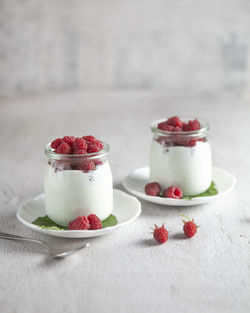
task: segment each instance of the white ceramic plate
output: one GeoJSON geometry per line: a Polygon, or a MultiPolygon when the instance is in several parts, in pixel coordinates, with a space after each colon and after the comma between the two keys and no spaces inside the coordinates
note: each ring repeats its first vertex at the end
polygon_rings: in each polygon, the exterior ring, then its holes
{"type": "Polygon", "coordinates": [[[40,227],[33,224],[32,223],[37,217],[46,215],[44,205],[44,193],[26,202],[20,206],[17,212],[17,217],[20,222],[32,229],[41,233],[54,236],[68,238],[85,238],[99,236],[107,234],[123,226],[127,225],[132,222],[140,215],[141,211],[141,205],[139,201],[134,197],[127,194],[121,191],[115,189],[113,190],[114,204],[114,208],[112,214],[116,216],[118,223],[117,225],[97,230],[63,230],[61,231],[48,229],[44,229],[40,227]]]}
{"type": "Polygon", "coordinates": [[[213,167],[212,172],[213,180],[215,184],[219,194],[213,196],[192,198],[191,200],[187,199],[175,199],[149,196],[145,194],[144,189],[145,185],[149,182],[149,167],[143,167],[133,170],[123,181],[123,185],[125,189],[134,195],[147,201],[163,205],[176,206],[188,206],[197,205],[210,202],[223,196],[232,191],[236,184],[236,180],[231,174],[224,170],[218,167],[213,167]]]}

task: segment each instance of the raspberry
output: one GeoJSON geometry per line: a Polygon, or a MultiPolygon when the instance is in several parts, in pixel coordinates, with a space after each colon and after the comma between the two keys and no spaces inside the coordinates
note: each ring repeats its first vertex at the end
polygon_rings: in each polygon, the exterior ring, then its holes
{"type": "Polygon", "coordinates": [[[96,143],[92,143],[88,144],[87,151],[87,153],[92,153],[99,152],[103,147],[102,143],[100,141],[96,141],[96,143]]]}
{"type": "Polygon", "coordinates": [[[66,136],[62,138],[62,141],[65,142],[71,146],[71,148],[72,148],[74,140],[75,140],[75,137],[73,136],[66,136]]]}
{"type": "Polygon", "coordinates": [[[55,139],[55,140],[51,142],[51,148],[53,149],[57,149],[60,144],[62,143],[62,139],[60,138],[59,138],[55,139]]]}
{"type": "Polygon", "coordinates": [[[58,147],[56,150],[56,153],[65,154],[70,154],[71,152],[71,148],[66,142],[62,142],[58,147]]]}
{"type": "Polygon", "coordinates": [[[74,154],[86,154],[87,153],[86,150],[76,150],[75,149],[74,154]]]}
{"type": "Polygon", "coordinates": [[[201,128],[200,121],[199,123],[198,119],[196,119],[188,123],[192,126],[193,130],[199,130],[201,128]]]}
{"type": "Polygon", "coordinates": [[[102,229],[102,223],[100,219],[94,214],[90,214],[88,217],[88,219],[90,226],[90,230],[93,230],[102,229]]]}
{"type": "Polygon", "coordinates": [[[178,126],[176,126],[176,128],[175,126],[173,131],[176,132],[182,132],[182,128],[178,126]]]}
{"type": "Polygon", "coordinates": [[[159,123],[157,127],[158,127],[158,129],[165,131],[174,131],[174,128],[176,127],[167,124],[166,120],[165,122],[163,122],[159,123]]]}
{"type": "Polygon", "coordinates": [[[196,144],[197,140],[195,139],[191,140],[190,140],[187,145],[191,147],[194,147],[196,144]]]}
{"type": "Polygon", "coordinates": [[[73,220],[74,221],[69,222],[68,227],[69,230],[88,230],[90,227],[89,221],[88,221],[87,217],[83,216],[80,216],[73,220]]]}
{"type": "Polygon", "coordinates": [[[159,196],[160,192],[161,192],[161,188],[159,184],[160,183],[154,182],[150,183],[148,183],[145,187],[145,192],[147,195],[154,196],[159,196]]]}
{"type": "Polygon", "coordinates": [[[192,129],[190,125],[189,124],[185,124],[187,125],[184,125],[182,129],[184,132],[191,131],[192,131],[192,129]]]}
{"type": "Polygon", "coordinates": [[[84,162],[80,164],[79,163],[76,167],[76,170],[80,170],[85,172],[94,171],[96,167],[94,162],[92,161],[86,161],[88,162],[84,162]]]}
{"type": "Polygon", "coordinates": [[[162,227],[159,228],[156,224],[155,226],[155,230],[154,228],[153,236],[157,242],[161,244],[165,243],[168,239],[168,232],[166,228],[165,228],[163,223],[162,227]]]}
{"type": "Polygon", "coordinates": [[[176,186],[170,186],[170,187],[166,189],[163,193],[163,197],[178,199],[181,199],[183,195],[183,193],[181,189],[176,186]]]}
{"type": "Polygon", "coordinates": [[[173,127],[178,127],[182,128],[182,123],[180,119],[178,118],[180,117],[175,116],[170,118],[166,121],[167,125],[175,126],[173,127]]]}
{"type": "Polygon", "coordinates": [[[94,161],[95,165],[98,166],[102,165],[103,163],[103,161],[99,159],[95,160],[94,161]]]}
{"type": "Polygon", "coordinates": [[[89,144],[90,143],[96,143],[96,141],[98,141],[94,136],[88,135],[89,136],[85,136],[81,137],[89,144]]]}
{"type": "Polygon", "coordinates": [[[74,154],[85,154],[87,149],[87,144],[85,140],[81,138],[75,138],[74,142],[73,143],[73,150],[74,154]]]}
{"type": "Polygon", "coordinates": [[[198,226],[194,223],[194,219],[190,220],[192,221],[187,221],[187,222],[183,220],[184,225],[183,228],[184,233],[186,237],[190,238],[194,236],[196,234],[198,226]]]}
{"type": "Polygon", "coordinates": [[[195,131],[200,129],[200,124],[198,120],[199,119],[194,119],[196,120],[191,121],[193,120],[189,120],[188,124],[185,124],[183,127],[183,131],[195,131]]]}

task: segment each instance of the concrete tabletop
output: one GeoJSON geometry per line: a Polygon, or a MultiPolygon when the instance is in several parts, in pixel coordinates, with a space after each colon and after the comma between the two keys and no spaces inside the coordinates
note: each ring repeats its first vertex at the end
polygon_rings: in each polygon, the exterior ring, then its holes
{"type": "Polygon", "coordinates": [[[77,135],[93,134],[109,143],[112,151],[109,157],[116,188],[123,190],[122,179],[134,168],[147,165],[151,135],[149,127],[152,120],[173,115],[198,117],[209,122],[211,127],[209,138],[213,149],[213,164],[229,171],[238,181],[235,190],[224,198],[202,206],[182,208],[160,206],[142,201],[142,214],[135,222],[107,236],[89,239],[90,247],[63,260],[54,260],[48,257],[44,249],[34,244],[1,240],[0,257],[0,311],[4,313],[21,312],[29,313],[96,312],[177,312],[238,312],[249,312],[250,308],[250,169],[250,127],[250,102],[245,98],[227,93],[212,95],[208,94],[168,93],[162,91],[89,91],[5,98],[0,99],[0,143],[1,147],[0,178],[0,230],[17,234],[45,240],[59,247],[80,245],[84,239],[75,240],[54,238],[37,233],[25,227],[16,218],[17,207],[23,202],[43,192],[43,178],[46,158],[42,149],[52,139],[66,135],[77,135]],[[182,223],[178,212],[193,217],[200,227],[196,236],[189,240],[181,238],[182,223]],[[163,222],[171,232],[168,241],[165,245],[155,245],[149,228],[163,222]]]}

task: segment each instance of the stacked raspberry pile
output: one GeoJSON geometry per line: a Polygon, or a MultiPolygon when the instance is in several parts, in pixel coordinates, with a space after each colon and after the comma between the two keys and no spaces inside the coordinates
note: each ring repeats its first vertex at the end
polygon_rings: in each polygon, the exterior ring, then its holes
{"type": "Polygon", "coordinates": [[[158,124],[157,128],[164,131],[172,132],[173,134],[174,135],[165,137],[163,136],[158,138],[158,142],[163,143],[169,146],[174,145],[187,146],[191,146],[189,147],[195,146],[197,141],[203,141],[203,138],[196,139],[192,139],[188,138],[188,134],[184,134],[187,132],[200,130],[201,128],[200,122],[196,119],[192,120],[189,120],[188,123],[182,122],[178,116],[174,116],[174,117],[169,118],[165,121],[158,124]],[[175,134],[177,133],[183,133],[181,134],[175,134]]]}
{"type": "Polygon", "coordinates": [[[62,138],[58,138],[51,142],[51,147],[55,153],[67,155],[86,155],[86,158],[79,159],[73,160],[67,159],[69,160],[58,160],[53,163],[53,167],[54,167],[56,171],[67,170],[80,170],[84,172],[88,172],[96,170],[96,166],[103,164],[100,159],[94,159],[93,161],[88,158],[87,154],[92,153],[96,153],[100,151],[103,147],[102,141],[97,140],[92,134],[87,136],[79,137],[70,136],[66,136],[62,138]]]}
{"type": "Polygon", "coordinates": [[[103,146],[102,142],[98,140],[93,136],[89,135],[89,136],[78,137],[70,136],[66,136],[62,138],[58,138],[51,142],[51,148],[55,150],[56,153],[63,154],[83,154],[99,152],[103,147],[103,146]]]}

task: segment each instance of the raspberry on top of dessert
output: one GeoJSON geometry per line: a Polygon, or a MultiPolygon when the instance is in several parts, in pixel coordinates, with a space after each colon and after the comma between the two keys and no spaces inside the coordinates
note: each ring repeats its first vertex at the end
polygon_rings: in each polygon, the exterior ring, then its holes
{"type": "Polygon", "coordinates": [[[193,120],[189,120],[188,123],[182,122],[178,116],[174,116],[174,117],[169,118],[165,121],[158,124],[158,129],[166,131],[175,132],[180,132],[195,131],[200,129],[201,127],[200,123],[197,118],[193,120]]]}
{"type": "Polygon", "coordinates": [[[66,136],[62,138],[58,138],[52,141],[51,144],[51,148],[55,150],[54,152],[56,153],[63,154],[83,154],[99,152],[103,147],[103,145],[101,141],[96,139],[94,136],[90,135],[86,136],[80,137],[69,136],[66,136]]]}
{"type": "Polygon", "coordinates": [[[201,129],[201,125],[198,119],[196,117],[194,120],[190,120],[186,122],[182,121],[178,116],[174,116],[170,118],[169,118],[164,121],[157,124],[157,128],[161,131],[168,132],[171,134],[168,134],[168,139],[161,135],[158,139],[158,142],[170,146],[176,145],[189,147],[193,147],[196,145],[197,141],[204,141],[204,138],[200,138],[198,135],[193,138],[189,138],[185,135],[188,135],[188,132],[197,132],[201,129]]]}

